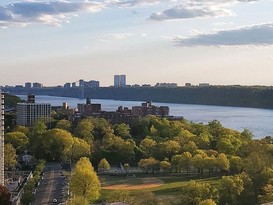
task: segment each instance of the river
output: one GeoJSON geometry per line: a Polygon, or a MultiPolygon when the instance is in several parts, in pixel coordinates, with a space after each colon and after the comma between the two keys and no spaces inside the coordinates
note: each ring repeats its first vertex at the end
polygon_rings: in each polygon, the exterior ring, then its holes
{"type": "MultiPolygon", "coordinates": [[[[182,116],[186,119],[194,122],[203,123],[208,123],[209,121],[216,120],[220,121],[223,126],[240,131],[243,131],[243,129],[249,129],[254,135],[258,139],[267,136],[273,136],[273,110],[269,109],[245,108],[238,107],[216,106],[198,105],[186,104],[164,103],[152,103],[158,106],[164,105],[165,106],[169,106],[170,110],[170,115],[175,116],[182,116]]],[[[76,108],[78,103],[85,103],[84,99],[71,98],[65,97],[44,96],[40,96],[36,95],[36,103],[49,103],[53,106],[61,106],[63,102],[67,102],[71,108],[76,108]]],[[[141,104],[143,102],[137,101],[124,101],[112,100],[96,99],[92,99],[91,103],[100,103],[102,106],[102,110],[107,111],[114,111],[120,106],[132,108],[132,106],[136,106],[141,104]]],[[[26,100],[26,96],[17,95],[22,99],[26,100]]]]}

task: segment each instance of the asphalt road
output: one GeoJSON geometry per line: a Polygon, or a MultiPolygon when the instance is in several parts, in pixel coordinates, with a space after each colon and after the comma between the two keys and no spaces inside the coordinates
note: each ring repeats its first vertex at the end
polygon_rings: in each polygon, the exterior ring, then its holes
{"type": "Polygon", "coordinates": [[[61,175],[61,165],[59,164],[47,164],[44,170],[44,174],[43,177],[44,178],[39,181],[40,183],[37,187],[35,198],[33,205],[42,205],[57,204],[60,202],[60,198],[61,190],[63,186],[62,184],[64,179],[61,175]],[[57,199],[57,203],[52,202],[55,199],[57,199]]]}

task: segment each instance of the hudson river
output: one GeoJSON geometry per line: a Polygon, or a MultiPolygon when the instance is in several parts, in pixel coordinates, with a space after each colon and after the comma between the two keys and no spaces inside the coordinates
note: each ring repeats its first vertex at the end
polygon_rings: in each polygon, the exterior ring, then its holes
{"type": "MultiPolygon", "coordinates": [[[[241,131],[246,128],[250,130],[254,134],[255,138],[261,138],[267,136],[273,136],[273,110],[267,109],[245,108],[237,107],[215,106],[198,105],[184,104],[162,103],[153,103],[154,105],[161,106],[169,106],[170,110],[170,115],[175,116],[182,116],[186,119],[194,122],[203,123],[207,123],[212,120],[216,119],[221,122],[222,125],[226,127],[241,131]]],[[[71,108],[76,108],[78,103],[85,103],[85,99],[70,98],[64,97],[42,96],[36,96],[36,103],[49,103],[53,106],[61,106],[63,102],[67,102],[71,108]]],[[[102,110],[107,111],[114,111],[120,106],[132,108],[132,106],[136,106],[141,104],[143,102],[135,101],[118,101],[114,100],[92,99],[91,103],[100,103],[102,106],[102,110]]],[[[26,96],[19,95],[17,96],[25,100],[26,96]]]]}

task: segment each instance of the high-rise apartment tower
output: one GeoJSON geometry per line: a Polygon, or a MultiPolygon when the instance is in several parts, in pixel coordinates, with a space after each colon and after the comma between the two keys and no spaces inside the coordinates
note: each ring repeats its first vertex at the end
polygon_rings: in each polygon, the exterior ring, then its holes
{"type": "Polygon", "coordinates": [[[126,85],[126,75],[114,75],[114,87],[125,87],[126,85]]]}
{"type": "Polygon", "coordinates": [[[29,94],[28,97],[28,99],[26,103],[17,103],[17,125],[30,126],[31,126],[36,122],[40,120],[41,121],[46,123],[51,121],[51,104],[41,103],[35,103],[35,96],[31,94],[29,94]]]}

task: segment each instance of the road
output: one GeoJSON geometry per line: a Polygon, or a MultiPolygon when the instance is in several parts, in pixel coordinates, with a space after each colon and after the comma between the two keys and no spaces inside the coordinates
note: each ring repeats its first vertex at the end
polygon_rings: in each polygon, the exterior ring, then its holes
{"type": "Polygon", "coordinates": [[[47,164],[44,170],[44,174],[43,179],[40,180],[40,184],[37,187],[35,198],[33,205],[42,205],[57,204],[57,203],[53,203],[53,199],[57,199],[57,200],[59,204],[60,198],[60,196],[62,188],[63,178],[61,175],[61,165],[56,163],[54,164],[47,164]]]}

